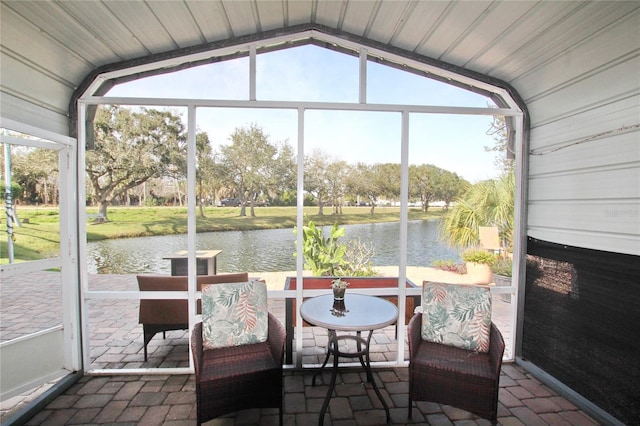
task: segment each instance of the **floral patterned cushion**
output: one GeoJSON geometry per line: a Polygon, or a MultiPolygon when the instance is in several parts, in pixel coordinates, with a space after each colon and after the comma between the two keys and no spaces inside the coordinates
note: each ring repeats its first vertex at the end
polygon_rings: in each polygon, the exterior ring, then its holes
{"type": "Polygon", "coordinates": [[[202,298],[203,346],[207,349],[265,342],[268,336],[268,316],[266,283],[257,281],[206,285],[202,287],[202,298]]]}
{"type": "Polygon", "coordinates": [[[423,310],[422,323],[422,338],[428,341],[435,342],[480,352],[488,352],[491,321],[492,300],[489,288],[467,285],[433,283],[424,281],[423,286],[423,293],[422,306],[423,310]]]}

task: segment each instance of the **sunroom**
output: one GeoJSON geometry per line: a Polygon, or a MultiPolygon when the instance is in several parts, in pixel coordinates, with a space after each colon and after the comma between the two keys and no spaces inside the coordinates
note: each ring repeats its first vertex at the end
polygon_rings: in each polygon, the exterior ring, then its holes
{"type": "MultiPolygon", "coordinates": [[[[640,413],[637,383],[627,383],[636,374],[637,333],[620,326],[638,319],[640,234],[638,207],[640,196],[640,53],[639,48],[640,8],[636,2],[513,3],[509,2],[225,2],[102,3],[2,2],[2,142],[7,146],[47,149],[59,156],[59,256],[48,260],[2,263],[2,323],[9,324],[18,316],[38,318],[21,303],[38,289],[6,305],[8,282],[27,289],[57,269],[52,297],[61,312],[53,325],[12,335],[3,328],[2,342],[2,400],[55,380],[50,394],[59,393],[83,375],[145,374],[191,374],[194,366],[188,353],[177,362],[158,365],[99,362],[101,326],[94,321],[102,312],[117,316],[120,308],[149,297],[129,282],[121,287],[100,286],[110,278],[91,271],[86,234],[92,231],[87,200],[86,156],[93,146],[95,112],[101,105],[170,109],[180,113],[187,133],[187,200],[196,200],[196,134],[210,121],[224,122],[227,111],[243,110],[245,123],[258,118],[282,123],[294,152],[297,195],[295,226],[304,226],[305,155],[311,151],[317,130],[346,120],[388,134],[388,144],[355,146],[362,151],[379,149],[388,161],[399,164],[398,253],[395,258],[397,283],[413,280],[418,286],[367,290],[370,295],[396,297],[400,301],[421,295],[422,276],[409,276],[413,265],[407,249],[414,244],[409,202],[409,169],[424,137],[418,131],[421,117],[454,117],[459,126],[467,126],[471,117],[504,117],[508,130],[508,143],[515,160],[516,189],[512,287],[492,288],[495,301],[509,295],[503,332],[508,343],[504,362],[519,365],[604,424],[633,423],[640,413]],[[333,63],[344,61],[350,66],[348,97],[278,98],[289,80],[264,82],[265,63],[286,68],[286,52],[320,52],[333,63]],[[117,90],[132,82],[211,66],[214,80],[218,64],[236,67],[239,78],[235,94],[124,96],[117,90]],[[424,93],[420,80],[433,80],[476,95],[478,103],[472,106],[428,98],[414,103],[378,95],[406,74],[415,79],[415,92],[424,93]]],[[[303,285],[286,291],[282,275],[267,281],[270,301],[280,309],[289,298],[298,302],[323,292],[304,288],[301,235],[297,235],[295,277],[303,285]]],[[[195,202],[186,202],[185,230],[175,246],[186,251],[188,271],[197,270],[196,252],[205,244],[197,228],[200,219],[195,202]]],[[[400,302],[396,343],[391,356],[373,367],[406,367],[406,303],[400,302]]],[[[289,369],[309,368],[302,355],[306,329],[294,327],[289,369]]],[[[153,296],[189,300],[189,330],[197,323],[195,273],[190,273],[188,292],[153,296]]],[[[270,248],[261,246],[251,256],[266,257],[270,248]]],[[[8,209],[7,230],[15,223],[8,209]]],[[[118,320],[109,326],[117,337],[118,320]]],[[[303,322],[296,310],[296,325],[303,322]]]]}

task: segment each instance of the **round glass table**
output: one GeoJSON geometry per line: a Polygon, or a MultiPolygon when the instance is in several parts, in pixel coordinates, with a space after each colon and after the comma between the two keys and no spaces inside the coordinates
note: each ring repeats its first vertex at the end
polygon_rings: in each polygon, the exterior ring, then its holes
{"type": "Polygon", "coordinates": [[[394,304],[384,299],[373,296],[351,293],[348,290],[343,301],[334,300],[333,294],[310,298],[304,301],[300,308],[301,317],[310,324],[328,329],[328,344],[326,357],[322,365],[314,375],[312,383],[314,386],[316,378],[322,371],[326,365],[330,356],[333,355],[333,365],[331,379],[328,391],[320,413],[319,425],[323,424],[325,414],[335,387],[339,358],[358,358],[366,372],[367,378],[385,409],[388,424],[390,420],[389,408],[382,396],[371,373],[369,350],[372,335],[374,331],[385,327],[397,322],[398,310],[394,304]],[[339,343],[344,340],[352,340],[356,342],[356,352],[345,352],[340,350],[339,343]],[[337,332],[356,332],[356,334],[338,335],[337,332]],[[362,331],[369,331],[366,339],[361,336],[362,331]]]}

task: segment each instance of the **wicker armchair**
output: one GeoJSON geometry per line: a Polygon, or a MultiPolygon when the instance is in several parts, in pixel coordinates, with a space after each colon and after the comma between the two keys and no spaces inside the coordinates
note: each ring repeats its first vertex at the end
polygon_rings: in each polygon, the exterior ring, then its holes
{"type": "Polygon", "coordinates": [[[279,424],[283,425],[283,380],[282,371],[285,337],[285,330],[281,323],[269,312],[268,317],[268,337],[267,342],[214,349],[203,349],[202,330],[202,323],[197,323],[194,329],[191,342],[195,368],[196,381],[197,425],[225,414],[249,408],[267,408],[271,407],[279,409],[279,424]]]}
{"type": "Polygon", "coordinates": [[[480,353],[442,344],[425,341],[421,337],[422,313],[416,313],[408,325],[408,335],[410,359],[409,372],[409,395],[408,418],[412,417],[413,401],[430,401],[458,407],[485,418],[496,424],[499,383],[499,379],[504,349],[504,341],[501,334],[495,325],[491,322],[489,353],[480,353]]]}
{"type": "Polygon", "coordinates": [[[500,372],[505,345],[501,333],[491,321],[492,299],[490,289],[481,286],[448,284],[423,281],[422,312],[415,314],[408,324],[408,336],[410,360],[409,369],[409,394],[408,417],[412,417],[413,400],[436,402],[461,408],[496,423],[500,372]]]}

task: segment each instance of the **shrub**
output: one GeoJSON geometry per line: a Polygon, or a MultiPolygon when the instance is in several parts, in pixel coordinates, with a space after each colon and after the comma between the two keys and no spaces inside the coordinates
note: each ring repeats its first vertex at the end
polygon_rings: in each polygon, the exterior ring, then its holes
{"type": "Polygon", "coordinates": [[[341,276],[366,277],[380,275],[374,270],[371,258],[374,256],[375,252],[373,244],[366,244],[359,239],[348,243],[344,258],[344,263],[337,269],[337,273],[341,276]]]}
{"type": "Polygon", "coordinates": [[[435,269],[442,270],[459,274],[466,274],[466,267],[464,264],[456,263],[452,260],[437,260],[432,263],[432,265],[435,269]]]}
{"type": "Polygon", "coordinates": [[[466,262],[470,262],[482,264],[486,264],[492,266],[497,260],[495,255],[485,250],[477,249],[471,249],[464,251],[461,255],[462,259],[466,262]]]}
{"type": "Polygon", "coordinates": [[[494,263],[492,267],[492,272],[497,275],[505,276],[510,277],[512,276],[512,259],[501,258],[494,263]]]}

